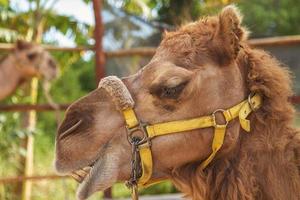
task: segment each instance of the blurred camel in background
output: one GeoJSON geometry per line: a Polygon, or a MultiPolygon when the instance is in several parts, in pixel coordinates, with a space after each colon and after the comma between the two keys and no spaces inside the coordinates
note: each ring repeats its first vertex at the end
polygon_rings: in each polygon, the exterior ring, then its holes
{"type": "Polygon", "coordinates": [[[41,77],[48,81],[53,79],[57,76],[58,70],[56,63],[50,54],[41,47],[41,46],[27,42],[17,40],[15,50],[3,59],[0,63],[0,100],[4,99],[10,95],[24,82],[34,77],[41,77]]]}

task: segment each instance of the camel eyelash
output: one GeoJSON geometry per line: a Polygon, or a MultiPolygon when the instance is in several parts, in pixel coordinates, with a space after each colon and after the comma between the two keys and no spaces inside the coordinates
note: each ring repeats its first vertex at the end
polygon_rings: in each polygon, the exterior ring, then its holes
{"type": "Polygon", "coordinates": [[[159,86],[151,90],[150,89],[150,93],[155,95],[162,99],[178,99],[181,93],[184,89],[188,82],[183,82],[173,87],[165,86],[159,86]]]}

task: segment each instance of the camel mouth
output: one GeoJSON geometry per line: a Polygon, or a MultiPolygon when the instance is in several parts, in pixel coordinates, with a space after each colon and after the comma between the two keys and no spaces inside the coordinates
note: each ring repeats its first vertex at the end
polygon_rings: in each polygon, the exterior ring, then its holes
{"type": "Polygon", "coordinates": [[[89,175],[91,170],[94,166],[94,164],[87,166],[79,169],[79,170],[72,171],[70,175],[76,182],[81,183],[83,182],[85,178],[89,175]]]}
{"type": "Polygon", "coordinates": [[[98,191],[103,191],[108,188],[112,186],[117,180],[119,172],[119,159],[121,155],[121,151],[116,152],[114,148],[107,146],[109,147],[103,148],[102,152],[97,160],[92,164],[88,166],[72,172],[71,176],[78,182],[80,183],[77,190],[77,199],[82,200],[86,199],[94,193],[98,191]]]}
{"type": "Polygon", "coordinates": [[[74,170],[70,172],[72,173],[69,173],[70,178],[71,177],[77,182],[81,184],[84,180],[90,176],[91,176],[91,172],[95,165],[97,163],[101,156],[101,153],[92,163],[80,168],[81,169],[74,170]]]}

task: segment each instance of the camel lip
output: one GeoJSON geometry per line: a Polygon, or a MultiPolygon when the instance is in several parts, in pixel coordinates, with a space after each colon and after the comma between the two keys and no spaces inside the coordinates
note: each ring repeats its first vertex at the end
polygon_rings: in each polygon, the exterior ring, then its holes
{"type": "MultiPolygon", "coordinates": [[[[88,167],[90,168],[89,172],[84,178],[80,183],[79,181],[80,185],[88,176],[89,175],[90,175],[96,164],[102,160],[100,159],[102,155],[102,154],[105,150],[105,144],[99,151],[97,157],[91,162],[85,166],[81,167],[80,169],[74,170],[68,173],[71,173],[72,175],[72,173],[77,171],[79,170],[83,170],[83,169],[88,167]]],[[[78,182],[76,179],[75,180],[78,182]]]]}
{"type": "Polygon", "coordinates": [[[101,152],[101,154],[89,172],[89,174],[85,176],[85,177],[79,185],[77,189],[77,195],[76,195],[78,200],[84,200],[86,199],[94,193],[98,191],[103,191],[108,188],[112,186],[117,180],[117,174],[115,170],[117,169],[118,164],[114,155],[115,154],[107,153],[112,150],[107,148],[104,148],[101,152]],[[110,166],[113,165],[114,167],[110,166]]]}
{"type": "Polygon", "coordinates": [[[83,169],[87,167],[89,167],[93,168],[96,163],[100,158],[102,153],[105,148],[105,146],[103,146],[103,147],[99,149],[99,151],[95,157],[95,158],[90,160],[90,161],[85,162],[85,164],[78,164],[75,166],[73,165],[69,167],[65,164],[63,164],[56,159],[54,163],[54,167],[55,167],[57,173],[61,175],[67,176],[71,176],[72,173],[83,169]]]}
{"type": "Polygon", "coordinates": [[[90,187],[94,184],[96,180],[95,179],[96,174],[93,172],[98,170],[96,168],[99,166],[95,166],[96,163],[101,161],[97,160],[94,164],[92,168],[91,169],[88,174],[86,174],[84,178],[79,182],[79,181],[75,179],[79,184],[77,188],[77,194],[81,193],[82,191],[86,190],[85,194],[83,195],[86,197],[78,197],[78,199],[82,200],[87,198],[87,197],[91,195],[91,193],[93,193],[96,191],[91,191],[90,187]]]}

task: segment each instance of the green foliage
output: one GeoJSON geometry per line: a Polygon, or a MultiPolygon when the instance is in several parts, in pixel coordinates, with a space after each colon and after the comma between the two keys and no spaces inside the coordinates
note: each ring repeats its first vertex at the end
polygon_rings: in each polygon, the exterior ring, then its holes
{"type": "Polygon", "coordinates": [[[255,0],[249,1],[245,0],[241,0],[238,4],[245,16],[245,23],[249,28],[252,32],[254,37],[264,37],[278,35],[289,35],[300,34],[300,28],[299,24],[300,20],[300,5],[298,0],[263,0],[265,1],[255,0]]]}
{"type": "Polygon", "coordinates": [[[0,0],[0,6],[8,6],[8,0],[0,0]]]}
{"type": "Polygon", "coordinates": [[[184,1],[180,0],[143,0],[143,5],[147,5],[152,11],[149,16],[144,15],[142,7],[136,1],[132,0],[120,1],[116,0],[112,2],[122,2],[122,8],[128,12],[140,16],[145,17],[148,19],[178,26],[187,22],[196,20],[201,16],[215,14],[224,6],[231,3],[235,3],[242,11],[245,17],[244,24],[247,25],[252,32],[252,37],[262,37],[282,35],[287,35],[300,34],[300,28],[299,24],[300,18],[300,5],[298,0],[251,0],[253,1],[245,0],[208,0],[204,1],[192,0],[188,0],[184,1]]]}
{"type": "Polygon", "coordinates": [[[79,45],[87,45],[88,43],[88,39],[92,37],[92,27],[85,23],[78,22],[74,17],[69,16],[59,15],[53,11],[49,11],[43,17],[47,22],[45,26],[45,30],[49,30],[52,28],[61,33],[68,36],[68,37],[73,38],[75,43],[79,45]]]}
{"type": "Polygon", "coordinates": [[[179,25],[192,21],[197,20],[200,14],[201,5],[201,1],[195,0],[178,1],[164,0],[153,0],[150,2],[150,6],[157,10],[157,16],[156,20],[161,21],[168,24],[175,25],[179,25]]]}
{"type": "MultiPolygon", "coordinates": [[[[60,15],[53,10],[53,5],[54,7],[56,1],[50,0],[45,0],[41,2],[38,0],[31,0],[30,7],[29,9],[24,11],[20,11],[16,8],[11,6],[11,4],[7,4],[6,6],[0,6],[0,41],[5,42],[12,42],[18,39],[22,39],[31,40],[32,38],[30,36],[33,28],[41,28],[43,33],[47,33],[49,30],[53,29],[62,34],[74,39],[75,42],[79,44],[88,44],[88,40],[92,35],[92,27],[85,23],[79,22],[74,19],[74,17],[70,16],[60,15]],[[48,2],[52,3],[49,8],[48,2]]],[[[57,41],[47,41],[53,43],[57,41]]]]}

